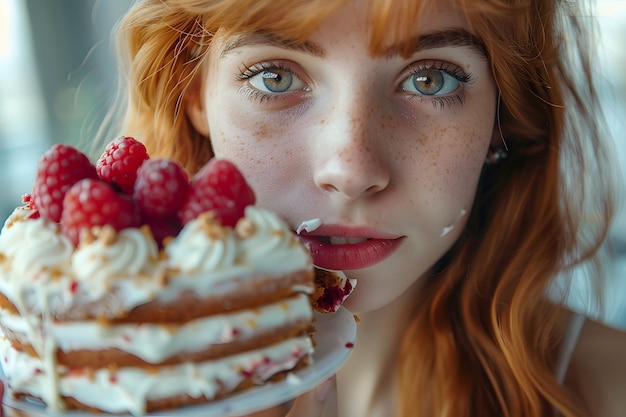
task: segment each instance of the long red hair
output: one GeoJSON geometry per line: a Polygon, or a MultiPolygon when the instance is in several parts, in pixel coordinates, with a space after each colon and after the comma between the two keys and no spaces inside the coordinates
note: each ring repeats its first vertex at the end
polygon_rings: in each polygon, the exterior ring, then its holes
{"type": "MultiPolygon", "coordinates": [[[[582,262],[592,261],[607,232],[612,205],[605,193],[610,185],[602,163],[608,160],[596,120],[597,99],[591,78],[588,38],[569,2],[554,0],[455,0],[476,34],[482,39],[500,93],[496,126],[509,153],[507,160],[485,168],[466,230],[452,250],[435,266],[420,297],[397,355],[398,388],[397,415],[401,417],[524,416],[582,416],[584,412],[555,378],[554,367],[563,329],[565,311],[546,297],[556,276],[564,276],[582,262]],[[592,188],[586,187],[591,176],[595,180],[592,188]]],[[[142,138],[151,153],[180,159],[193,174],[212,156],[210,139],[196,132],[182,110],[187,96],[195,93],[204,58],[214,34],[266,30],[291,39],[306,39],[323,19],[346,0],[148,0],[137,3],[120,24],[120,45],[124,57],[127,94],[126,120],[121,132],[142,138]]],[[[381,53],[386,45],[409,38],[421,11],[420,1],[372,0],[371,54],[381,53]]]]}

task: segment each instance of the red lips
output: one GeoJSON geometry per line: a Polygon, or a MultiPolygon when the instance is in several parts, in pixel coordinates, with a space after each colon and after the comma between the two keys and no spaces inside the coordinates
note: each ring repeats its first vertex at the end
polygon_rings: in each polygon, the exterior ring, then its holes
{"type": "Polygon", "coordinates": [[[367,228],[355,228],[336,225],[324,225],[310,234],[304,232],[298,237],[309,246],[315,266],[333,270],[353,270],[366,268],[375,265],[390,256],[401,244],[403,237],[367,228]],[[347,243],[331,244],[331,237],[344,238],[335,240],[351,240],[368,239],[357,243],[347,243]]]}

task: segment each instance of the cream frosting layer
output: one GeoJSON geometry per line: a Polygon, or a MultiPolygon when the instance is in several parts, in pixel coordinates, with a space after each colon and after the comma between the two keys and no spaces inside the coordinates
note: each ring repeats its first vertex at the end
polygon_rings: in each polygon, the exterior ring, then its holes
{"type": "MultiPolygon", "coordinates": [[[[46,329],[47,335],[64,353],[83,349],[92,350],[100,350],[115,348],[134,355],[149,363],[159,363],[177,354],[202,351],[211,345],[229,343],[249,339],[261,333],[266,333],[278,328],[295,324],[302,321],[310,322],[312,318],[312,308],[306,294],[299,294],[290,299],[262,306],[254,310],[245,310],[227,314],[213,315],[190,321],[181,325],[164,325],[146,323],[134,324],[110,324],[93,321],[51,322],[46,329]]],[[[15,333],[20,341],[29,343],[30,338],[30,325],[24,317],[0,311],[0,324],[15,333]]]]}
{"type": "Polygon", "coordinates": [[[271,346],[213,361],[198,363],[188,363],[154,369],[131,367],[114,369],[80,370],[57,369],[58,377],[58,393],[51,389],[49,372],[38,359],[16,350],[5,339],[0,342],[0,349],[3,355],[2,367],[5,375],[9,375],[9,383],[15,390],[28,392],[32,395],[43,399],[53,411],[64,408],[59,396],[70,396],[89,406],[95,407],[109,413],[129,412],[134,415],[144,415],[147,401],[170,398],[178,395],[187,394],[193,397],[204,396],[209,399],[214,398],[222,386],[231,391],[249,376],[257,383],[262,383],[278,372],[291,369],[304,357],[312,354],[313,350],[311,339],[306,336],[285,341],[271,346]]]}

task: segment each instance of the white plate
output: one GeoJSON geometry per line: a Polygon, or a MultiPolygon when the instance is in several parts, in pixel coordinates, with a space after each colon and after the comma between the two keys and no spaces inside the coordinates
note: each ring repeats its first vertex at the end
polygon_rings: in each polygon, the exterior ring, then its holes
{"type": "MultiPolygon", "coordinates": [[[[312,389],[335,373],[349,357],[356,338],[356,322],[352,314],[342,306],[335,314],[316,314],[315,326],[317,330],[314,336],[317,344],[313,355],[314,363],[303,370],[291,373],[285,380],[275,383],[270,383],[260,387],[251,389],[220,400],[202,405],[196,405],[184,407],[178,409],[152,413],[146,416],[191,417],[221,417],[240,416],[269,408],[288,401],[312,389]]],[[[13,399],[8,392],[4,399],[5,411],[5,416],[10,417],[14,415],[26,417],[92,417],[103,414],[95,414],[79,411],[60,413],[49,412],[41,405],[26,401],[13,399]]],[[[4,376],[0,368],[0,376],[4,381],[4,376]]]]}

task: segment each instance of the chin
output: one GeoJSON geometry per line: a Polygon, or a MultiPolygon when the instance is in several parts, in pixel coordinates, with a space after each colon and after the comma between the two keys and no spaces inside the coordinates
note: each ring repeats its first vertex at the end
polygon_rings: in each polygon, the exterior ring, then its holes
{"type": "Polygon", "coordinates": [[[367,283],[358,281],[358,284],[352,294],[344,301],[343,306],[349,311],[354,314],[364,314],[376,311],[394,302],[399,297],[395,297],[391,294],[381,293],[379,290],[368,288],[367,283]]]}
{"type": "MultiPolygon", "coordinates": [[[[412,305],[424,281],[423,277],[426,273],[417,271],[417,276],[404,269],[402,271],[389,265],[385,267],[381,266],[359,271],[346,271],[346,275],[350,278],[356,279],[357,284],[351,295],[344,301],[343,306],[353,314],[363,314],[373,312],[395,304],[412,305]]],[[[419,268],[411,268],[415,272],[419,268]]]]}

